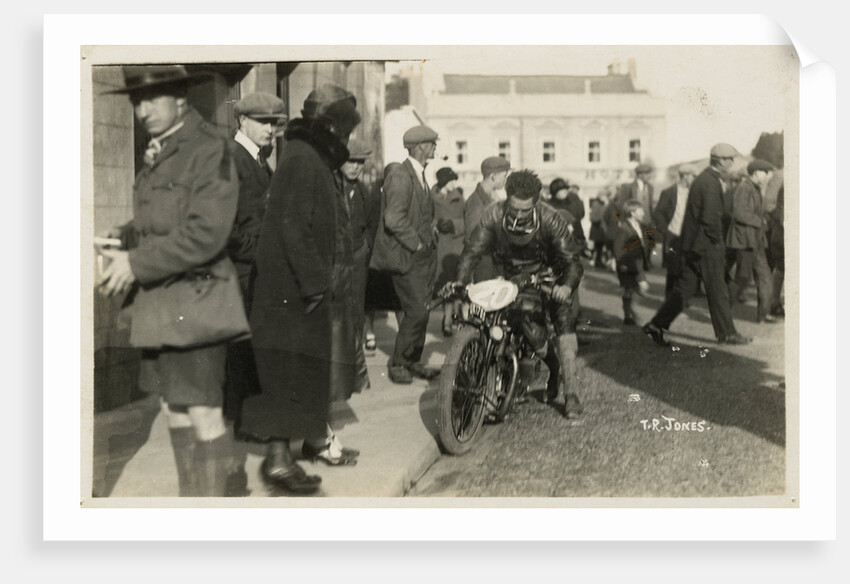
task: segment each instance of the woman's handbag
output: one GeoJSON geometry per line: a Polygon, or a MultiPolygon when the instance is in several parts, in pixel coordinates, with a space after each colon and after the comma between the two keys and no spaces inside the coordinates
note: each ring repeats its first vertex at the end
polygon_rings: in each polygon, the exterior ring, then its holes
{"type": "Polygon", "coordinates": [[[128,300],[132,318],[130,344],[135,347],[144,348],[190,347],[250,338],[250,331],[244,308],[242,294],[235,268],[229,258],[224,257],[210,265],[199,267],[181,275],[152,285],[140,286],[134,296],[128,300]]]}

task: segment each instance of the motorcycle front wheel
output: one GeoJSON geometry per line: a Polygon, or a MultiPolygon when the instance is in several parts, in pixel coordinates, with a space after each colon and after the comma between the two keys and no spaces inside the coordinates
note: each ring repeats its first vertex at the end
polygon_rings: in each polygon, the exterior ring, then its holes
{"type": "Polygon", "coordinates": [[[487,383],[486,344],[484,334],[475,326],[464,326],[455,336],[442,368],[438,394],[439,418],[439,435],[441,444],[446,452],[455,455],[463,454],[469,450],[481,427],[486,413],[485,392],[487,383]]]}

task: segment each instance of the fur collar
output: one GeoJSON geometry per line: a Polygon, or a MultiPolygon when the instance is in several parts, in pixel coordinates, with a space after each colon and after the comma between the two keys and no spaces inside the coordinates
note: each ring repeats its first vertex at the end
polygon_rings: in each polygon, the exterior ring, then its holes
{"type": "Polygon", "coordinates": [[[321,156],[326,159],[333,170],[340,168],[348,159],[349,152],[346,146],[336,135],[332,133],[328,124],[322,121],[299,118],[293,120],[288,124],[284,134],[284,139],[288,141],[293,140],[301,140],[309,144],[318,151],[321,156]]]}

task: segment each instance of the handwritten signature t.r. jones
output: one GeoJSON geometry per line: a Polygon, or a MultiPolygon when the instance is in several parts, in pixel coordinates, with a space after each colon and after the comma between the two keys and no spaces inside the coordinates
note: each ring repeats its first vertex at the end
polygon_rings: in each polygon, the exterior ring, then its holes
{"type": "Polygon", "coordinates": [[[694,421],[688,422],[682,422],[678,421],[674,418],[662,415],[663,422],[657,418],[640,420],[643,430],[652,430],[657,432],[666,431],[678,431],[703,432],[711,429],[711,426],[706,426],[707,422],[704,420],[698,422],[694,421]]]}

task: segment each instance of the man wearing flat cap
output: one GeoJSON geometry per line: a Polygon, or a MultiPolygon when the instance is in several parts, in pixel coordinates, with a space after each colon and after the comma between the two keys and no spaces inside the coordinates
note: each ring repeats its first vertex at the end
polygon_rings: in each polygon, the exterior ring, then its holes
{"type": "Polygon", "coordinates": [[[665,289],[665,299],[671,295],[682,272],[681,232],[686,210],[688,194],[691,186],[698,173],[698,169],[695,165],[687,163],[679,166],[677,170],[677,182],[661,192],[658,203],[654,210],[653,215],[657,231],[663,239],[663,260],[667,271],[665,289]]]}
{"type": "Polygon", "coordinates": [[[738,266],[735,278],[729,285],[729,294],[732,301],[747,285],[752,274],[757,288],[757,322],[773,323],[777,320],[770,314],[772,295],[772,277],[766,255],[766,240],[767,217],[764,208],[763,193],[775,170],[773,165],[763,160],[755,159],[746,166],[746,174],[736,188],[732,197],[731,223],[726,239],[727,249],[738,250],[738,266]]]}
{"type": "Polygon", "coordinates": [[[393,353],[388,363],[389,377],[396,384],[411,384],[414,376],[426,379],[436,377],[440,372],[421,363],[429,315],[426,305],[431,300],[436,278],[437,259],[436,254],[435,210],[424,170],[426,164],[433,158],[438,134],[428,126],[420,125],[408,129],[403,136],[403,144],[410,154],[401,165],[392,169],[385,178],[381,208],[381,221],[376,238],[371,268],[392,272],[393,285],[399,298],[403,315],[400,323],[393,353]]]}
{"type": "Polygon", "coordinates": [[[236,172],[226,137],[204,121],[187,100],[188,87],[201,77],[190,75],[182,65],[124,66],[125,88],[111,92],[129,95],[138,122],[151,137],[141,170],[137,173],[133,194],[133,221],[109,234],[122,239],[122,250],[102,249],[99,253],[111,260],[100,281],[101,292],[108,296],[134,289],[125,306],[132,314],[131,344],[143,349],[138,385],[143,391],[159,394],[169,429],[176,464],[180,496],[223,496],[233,440],[228,436],[222,412],[226,343],[213,329],[237,319],[248,330],[241,301],[231,306],[219,305],[214,289],[229,290],[230,298],[240,298],[235,269],[225,249],[236,213],[239,192],[236,172]],[[222,314],[216,322],[199,322],[206,302],[206,313],[222,314]],[[197,307],[187,310],[186,295],[206,291],[194,301],[197,307]]]}
{"type": "MultiPolygon", "coordinates": [[[[230,144],[239,182],[239,199],[236,217],[227,247],[238,273],[246,310],[250,312],[250,276],[265,211],[272,171],[267,161],[277,131],[286,119],[285,104],[279,97],[267,93],[252,93],[245,96],[233,106],[238,128],[230,144]]],[[[237,421],[243,397],[260,392],[250,338],[228,344],[227,381],[225,388],[224,416],[231,422],[237,421]]],[[[247,495],[247,476],[244,469],[247,451],[243,442],[236,442],[234,467],[228,477],[227,495],[238,496],[247,495]]]]}
{"type": "Polygon", "coordinates": [[[611,242],[615,240],[621,218],[624,218],[623,210],[626,202],[630,200],[638,200],[644,208],[644,218],[641,223],[642,227],[646,230],[654,246],[655,229],[653,224],[652,211],[654,207],[653,186],[649,182],[655,170],[648,164],[642,163],[634,168],[635,177],[634,181],[620,185],[615,195],[605,209],[603,220],[608,238],[611,242]]]}
{"type": "MultiPolygon", "coordinates": [[[[482,180],[477,184],[476,188],[464,204],[464,245],[468,244],[471,233],[486,209],[496,201],[494,193],[498,190],[504,189],[507,176],[510,169],[510,162],[502,157],[495,156],[484,159],[481,164],[482,180]]],[[[483,256],[475,269],[473,275],[473,282],[479,282],[494,278],[497,274],[495,266],[491,257],[483,256]]]]}
{"type": "Polygon", "coordinates": [[[710,166],[696,178],[690,188],[682,227],[681,242],[684,262],[682,275],[670,297],[665,301],[651,321],[643,327],[643,331],[662,347],[670,344],[664,339],[664,333],[696,291],[700,281],[704,283],[712,323],[718,343],[735,345],[750,343],[749,339],[738,334],[734,326],[725,278],[725,258],[726,252],[723,225],[724,203],[724,182],[733,167],[735,158],[741,155],[730,145],[721,143],[714,146],[710,152],[710,166]]]}
{"type": "MultiPolygon", "coordinates": [[[[371,154],[371,148],[361,140],[353,138],[348,143],[349,157],[340,170],[343,182],[343,191],[349,207],[349,218],[352,242],[353,256],[352,288],[354,301],[357,347],[358,353],[363,351],[363,332],[365,321],[365,297],[369,262],[377,228],[380,210],[380,202],[359,179],[363,171],[366,161],[371,154]]],[[[370,385],[364,354],[362,358],[358,356],[359,369],[356,391],[367,389],[370,385]]]]}

